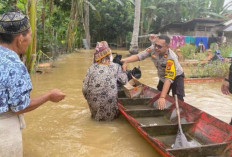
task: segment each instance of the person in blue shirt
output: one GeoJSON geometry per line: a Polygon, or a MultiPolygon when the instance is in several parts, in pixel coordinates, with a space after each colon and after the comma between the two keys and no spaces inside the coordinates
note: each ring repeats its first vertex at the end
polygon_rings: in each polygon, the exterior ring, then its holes
{"type": "Polygon", "coordinates": [[[215,54],[211,59],[210,61],[219,61],[223,62],[224,60],[224,59],[221,55],[221,51],[219,50],[217,50],[216,49],[215,54]]]}
{"type": "Polygon", "coordinates": [[[41,105],[48,101],[58,102],[65,98],[66,95],[58,89],[54,89],[36,98],[30,98],[30,93],[32,89],[32,85],[30,77],[26,67],[20,59],[20,55],[24,54],[31,41],[31,29],[28,17],[24,15],[21,12],[13,11],[12,12],[8,12],[0,16],[0,140],[0,156],[21,157],[23,156],[22,145],[22,140],[21,129],[24,128],[24,120],[22,114],[33,110],[37,108],[41,105]]]}

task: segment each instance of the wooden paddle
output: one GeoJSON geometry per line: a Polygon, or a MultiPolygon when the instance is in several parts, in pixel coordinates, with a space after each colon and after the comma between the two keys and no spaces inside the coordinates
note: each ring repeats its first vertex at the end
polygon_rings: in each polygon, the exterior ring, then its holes
{"type": "Polygon", "coordinates": [[[186,137],[183,132],[181,125],[180,118],[180,113],[179,108],[177,95],[175,95],[175,101],[176,109],[178,120],[178,130],[175,142],[173,146],[173,148],[183,148],[190,147],[189,142],[188,142],[186,137]]]}

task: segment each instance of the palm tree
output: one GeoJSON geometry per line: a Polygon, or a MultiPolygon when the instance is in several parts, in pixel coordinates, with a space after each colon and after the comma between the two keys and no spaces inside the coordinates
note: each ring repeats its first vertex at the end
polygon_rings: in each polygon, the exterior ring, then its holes
{"type": "Polygon", "coordinates": [[[72,2],[70,14],[70,20],[68,25],[67,34],[67,50],[68,52],[72,52],[74,47],[74,35],[75,37],[74,33],[77,26],[78,19],[76,18],[78,18],[77,11],[77,0],[72,0],[72,2]]]}
{"type": "Polygon", "coordinates": [[[132,54],[137,54],[139,49],[138,46],[138,37],[139,33],[140,19],[141,0],[135,0],[135,6],[134,19],[134,23],[133,30],[132,39],[129,52],[132,54]]]}
{"type": "MultiPolygon", "coordinates": [[[[94,12],[97,18],[98,17],[100,21],[100,16],[99,16],[100,14],[99,13],[92,3],[91,4],[88,0],[84,0],[81,7],[84,8],[82,12],[79,14],[82,14],[82,21],[84,25],[85,37],[87,41],[89,48],[91,48],[91,38],[89,24],[89,7],[91,7],[91,8],[94,12]],[[84,13],[84,17],[83,15],[84,13]]],[[[81,8],[80,10],[82,10],[81,8]]]]}
{"type": "Polygon", "coordinates": [[[89,48],[91,48],[91,39],[89,27],[89,6],[90,4],[87,0],[85,4],[84,2],[84,12],[85,14],[83,20],[85,33],[85,37],[87,41],[89,48]]]}

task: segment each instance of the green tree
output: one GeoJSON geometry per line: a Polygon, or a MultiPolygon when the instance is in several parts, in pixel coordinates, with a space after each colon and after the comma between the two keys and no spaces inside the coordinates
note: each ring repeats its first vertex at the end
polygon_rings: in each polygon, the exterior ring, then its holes
{"type": "Polygon", "coordinates": [[[95,43],[101,40],[105,40],[109,42],[110,43],[116,43],[120,45],[122,45],[128,35],[132,32],[133,17],[133,5],[130,1],[126,0],[124,1],[123,5],[115,1],[102,0],[101,2],[97,1],[91,0],[92,5],[93,4],[100,14],[101,20],[98,19],[100,18],[96,18],[96,14],[93,13],[93,10],[90,10],[90,17],[94,17],[89,19],[91,24],[90,26],[91,40],[95,43]]]}

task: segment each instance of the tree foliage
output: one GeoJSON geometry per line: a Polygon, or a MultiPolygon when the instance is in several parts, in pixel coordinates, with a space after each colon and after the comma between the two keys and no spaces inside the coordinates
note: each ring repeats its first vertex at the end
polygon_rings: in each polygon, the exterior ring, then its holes
{"type": "MultiPolygon", "coordinates": [[[[101,40],[106,40],[109,42],[114,42],[116,43],[121,37],[124,41],[126,37],[126,35],[130,32],[132,32],[133,24],[133,7],[134,7],[132,3],[128,1],[124,1],[123,7],[121,4],[120,4],[114,1],[103,0],[101,1],[96,1],[92,0],[91,2],[99,12],[101,17],[101,21],[95,18],[90,18],[90,30],[92,37],[92,41],[95,42],[101,40]]],[[[90,11],[90,17],[94,17],[94,15],[92,11],[90,11]]]]}
{"type": "MultiPolygon", "coordinates": [[[[85,38],[85,29],[83,23],[85,16],[84,3],[88,3],[90,8],[89,10],[90,18],[89,27],[90,25],[90,32],[92,43],[102,40],[106,40],[110,43],[115,43],[123,45],[123,43],[131,41],[131,35],[133,31],[134,13],[134,0],[73,0],[77,2],[77,24],[73,32],[74,41],[73,42],[73,47],[82,48],[82,39],[85,38]]],[[[227,9],[232,6],[232,2],[228,2],[225,6],[224,3],[225,0],[141,0],[141,9],[140,34],[147,34],[153,30],[157,30],[164,25],[175,21],[178,22],[184,22],[196,18],[226,18],[226,16],[231,15],[231,11],[227,9]]],[[[49,56],[56,56],[60,49],[67,47],[67,39],[66,39],[68,27],[70,20],[70,13],[72,9],[72,1],[68,0],[37,0],[37,40],[38,38],[37,47],[37,51],[42,50],[42,52],[49,54],[49,56]]],[[[26,13],[26,8],[27,0],[2,0],[0,3],[0,13],[15,9],[18,9],[26,13]]]]}

